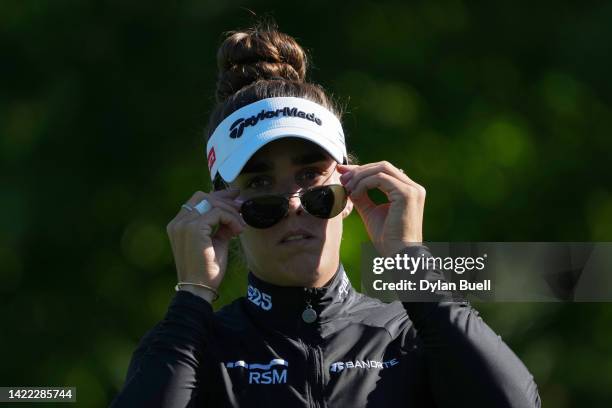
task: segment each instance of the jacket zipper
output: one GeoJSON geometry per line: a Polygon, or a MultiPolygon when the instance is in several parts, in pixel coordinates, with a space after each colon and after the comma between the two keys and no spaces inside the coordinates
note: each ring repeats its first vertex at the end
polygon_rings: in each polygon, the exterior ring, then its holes
{"type": "Polygon", "coordinates": [[[314,408],[326,407],[323,397],[323,388],[322,357],[321,349],[317,346],[311,346],[307,344],[304,344],[307,357],[308,370],[307,389],[309,400],[309,405],[314,408]]]}
{"type": "MultiPolygon", "coordinates": [[[[311,346],[313,337],[311,330],[310,323],[305,323],[308,341],[306,342],[302,341],[306,352],[306,359],[308,366],[307,372],[309,373],[307,383],[307,387],[310,406],[316,408],[324,407],[323,392],[322,353],[320,348],[317,344],[311,346]]],[[[308,308],[311,302],[312,290],[310,289],[306,289],[306,302],[308,308]]]]}

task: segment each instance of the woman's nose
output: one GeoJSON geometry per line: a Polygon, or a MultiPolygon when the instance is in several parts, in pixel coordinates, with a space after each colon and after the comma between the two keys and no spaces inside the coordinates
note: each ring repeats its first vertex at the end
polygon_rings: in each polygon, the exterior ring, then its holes
{"type": "Polygon", "coordinates": [[[289,212],[294,212],[299,215],[302,211],[300,199],[297,195],[295,195],[289,198],[289,212]]]}

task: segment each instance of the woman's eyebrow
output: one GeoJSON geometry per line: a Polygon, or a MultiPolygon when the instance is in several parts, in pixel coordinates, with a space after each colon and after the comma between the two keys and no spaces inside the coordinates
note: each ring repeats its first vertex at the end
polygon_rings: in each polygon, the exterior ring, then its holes
{"type": "Polygon", "coordinates": [[[240,174],[259,173],[269,171],[273,169],[273,165],[268,161],[252,161],[254,162],[249,161],[243,168],[240,174]]]}
{"type": "MultiPolygon", "coordinates": [[[[261,160],[259,161],[249,161],[243,168],[240,174],[259,173],[270,171],[274,169],[273,163],[267,160],[261,160]]],[[[296,156],[291,159],[292,164],[300,165],[304,165],[318,162],[327,160],[327,158],[322,152],[318,151],[313,151],[315,152],[310,152],[296,156]]]]}
{"type": "Polygon", "coordinates": [[[314,151],[292,158],[292,164],[302,165],[314,163],[321,161],[324,161],[328,158],[320,151],[314,151]]]}

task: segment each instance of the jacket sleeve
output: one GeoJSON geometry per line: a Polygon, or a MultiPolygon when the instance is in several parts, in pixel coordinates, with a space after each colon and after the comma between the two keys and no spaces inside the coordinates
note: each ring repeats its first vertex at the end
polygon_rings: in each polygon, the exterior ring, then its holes
{"type": "MultiPolygon", "coordinates": [[[[426,372],[435,402],[438,407],[497,407],[528,408],[541,406],[540,397],[533,377],[522,362],[496,333],[483,321],[478,312],[466,301],[449,300],[448,293],[436,293],[434,299],[428,298],[428,302],[402,302],[413,323],[424,348],[426,372]]],[[[410,257],[431,256],[426,246],[414,246],[403,249],[400,253],[407,253],[410,257]]],[[[444,280],[444,276],[438,271],[421,271],[416,272],[417,279],[444,280]]]]}
{"type": "Polygon", "coordinates": [[[169,408],[193,406],[202,406],[201,382],[206,382],[205,369],[201,362],[213,318],[212,306],[206,301],[187,291],[178,291],[173,298],[164,319],[158,323],[144,335],[132,356],[129,366],[124,387],[111,403],[111,407],[160,407],[169,408]]]}

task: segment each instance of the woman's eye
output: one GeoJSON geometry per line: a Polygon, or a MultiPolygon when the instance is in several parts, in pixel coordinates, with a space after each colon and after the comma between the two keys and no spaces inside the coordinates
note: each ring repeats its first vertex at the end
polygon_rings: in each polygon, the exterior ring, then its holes
{"type": "Polygon", "coordinates": [[[271,180],[267,177],[256,177],[254,178],[248,182],[246,187],[252,189],[256,189],[265,188],[271,185],[271,180]]]}
{"type": "Polygon", "coordinates": [[[310,170],[305,173],[306,177],[310,179],[314,179],[320,175],[322,173],[312,170],[310,170]]]}
{"type": "Polygon", "coordinates": [[[310,183],[315,182],[321,178],[323,173],[320,171],[316,169],[307,169],[300,173],[298,177],[299,181],[306,182],[310,183]]]}

